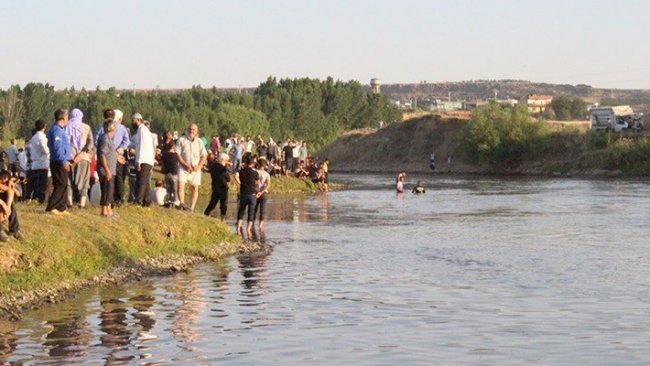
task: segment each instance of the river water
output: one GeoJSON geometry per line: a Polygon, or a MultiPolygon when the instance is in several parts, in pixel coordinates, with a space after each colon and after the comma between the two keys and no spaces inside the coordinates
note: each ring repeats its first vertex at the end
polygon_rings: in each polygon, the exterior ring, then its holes
{"type": "Polygon", "coordinates": [[[0,323],[0,363],[33,364],[132,364],[329,365],[532,364],[613,365],[650,363],[650,189],[649,181],[504,179],[488,178],[426,178],[428,192],[422,196],[393,193],[393,176],[339,176],[350,188],[325,195],[274,198],[265,239],[272,251],[200,265],[188,273],[82,292],[73,300],[28,313],[24,321],[0,323]]]}

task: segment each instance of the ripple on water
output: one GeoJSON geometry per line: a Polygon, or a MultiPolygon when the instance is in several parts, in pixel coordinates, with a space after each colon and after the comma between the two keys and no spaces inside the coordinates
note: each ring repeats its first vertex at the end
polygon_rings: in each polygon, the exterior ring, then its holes
{"type": "Polygon", "coordinates": [[[650,235],[650,186],[644,181],[623,182],[567,180],[431,179],[427,196],[395,195],[390,186],[394,177],[357,177],[359,189],[300,199],[289,198],[272,204],[275,218],[267,222],[267,239],[273,251],[235,257],[220,264],[203,264],[186,273],[80,293],[76,299],[34,312],[19,323],[0,323],[0,363],[35,364],[278,364],[425,364],[594,364],[647,364],[650,354],[647,344],[650,294],[648,290],[650,235]],[[372,190],[361,187],[365,184],[376,184],[372,190]]]}

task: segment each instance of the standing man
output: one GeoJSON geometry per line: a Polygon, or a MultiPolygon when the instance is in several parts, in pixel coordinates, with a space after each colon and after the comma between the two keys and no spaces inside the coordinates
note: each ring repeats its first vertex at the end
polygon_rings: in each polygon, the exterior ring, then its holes
{"type": "Polygon", "coordinates": [[[268,161],[269,161],[271,165],[275,162],[276,156],[275,152],[276,148],[276,144],[272,138],[270,137],[269,136],[269,140],[267,152],[268,161]]]}
{"type": "Polygon", "coordinates": [[[74,158],[75,165],[73,175],[73,181],[74,185],[73,190],[73,195],[76,202],[77,200],[82,208],[86,206],[88,199],[88,193],[90,186],[90,164],[92,156],[95,154],[95,146],[92,134],[91,133],[91,128],[88,124],[81,122],[80,127],[81,132],[80,139],[80,149],[74,158]]]}
{"type": "Polygon", "coordinates": [[[67,203],[68,173],[71,169],[70,159],[71,160],[71,151],[70,140],[65,130],[65,127],[68,121],[68,111],[65,109],[57,109],[54,114],[55,118],[55,122],[50,128],[47,135],[48,143],[48,147],[51,153],[50,162],[50,166],[53,182],[53,191],[49,199],[46,211],[55,214],[59,214],[66,213],[67,203]]]}
{"type": "Polygon", "coordinates": [[[151,188],[150,183],[153,165],[155,160],[154,155],[154,149],[152,136],[148,127],[143,123],[143,119],[141,113],[134,113],[131,117],[132,128],[137,131],[133,137],[135,149],[136,180],[137,192],[135,202],[144,206],[149,206],[151,202],[151,188]]]}
{"type": "Polygon", "coordinates": [[[114,190],[114,180],[115,178],[113,173],[119,160],[125,159],[117,155],[113,140],[116,128],[116,124],[110,119],[106,119],[102,128],[104,132],[98,139],[97,154],[97,170],[99,178],[101,191],[101,197],[100,201],[101,209],[101,215],[104,217],[115,217],[112,209],[114,190]]]}
{"type": "Polygon", "coordinates": [[[181,206],[193,211],[195,207],[198,197],[198,189],[201,183],[201,171],[207,159],[207,152],[204,144],[198,136],[198,125],[193,123],[188,127],[187,134],[180,137],[177,142],[176,150],[179,156],[179,161],[180,167],[178,181],[178,194],[181,206]],[[191,205],[188,207],[185,203],[185,185],[187,182],[190,186],[192,195],[191,200],[191,205]]]}
{"type": "Polygon", "coordinates": [[[236,229],[238,234],[243,237],[242,221],[245,213],[247,212],[247,234],[250,239],[252,236],[252,228],[253,228],[259,181],[259,174],[254,168],[254,160],[251,154],[246,154],[243,158],[244,166],[235,176],[237,182],[240,186],[239,209],[238,209],[236,229]]]}
{"type": "Polygon", "coordinates": [[[11,139],[11,143],[9,147],[8,147],[6,151],[8,159],[8,168],[11,172],[12,174],[16,174],[20,170],[19,165],[18,156],[19,152],[16,143],[16,139],[14,138],[15,139],[11,139]]]}
{"type": "Polygon", "coordinates": [[[282,149],[282,159],[284,163],[285,171],[285,175],[289,175],[289,173],[293,171],[293,150],[292,143],[290,139],[287,139],[285,146],[282,149]]]}
{"type": "MultiPolygon", "coordinates": [[[[114,113],[114,121],[116,124],[115,136],[113,137],[114,143],[118,156],[124,156],[127,149],[130,143],[130,139],[128,130],[123,124],[123,112],[115,108],[114,113]]],[[[128,174],[126,172],[127,166],[118,160],[115,174],[115,190],[114,199],[116,204],[122,203],[124,201],[126,194],[125,195],[124,180],[128,174]]]]}
{"type": "Polygon", "coordinates": [[[220,153],[221,148],[220,144],[220,140],[219,135],[214,135],[211,141],[211,150],[215,157],[220,153]]]}
{"type": "Polygon", "coordinates": [[[227,212],[228,194],[230,178],[230,175],[227,168],[229,161],[229,156],[224,153],[220,153],[217,159],[209,164],[210,176],[211,174],[212,188],[211,199],[204,213],[208,217],[215,207],[220,202],[220,218],[223,223],[227,212]]]}
{"type": "Polygon", "coordinates": [[[50,152],[47,138],[45,134],[46,122],[42,120],[37,120],[35,123],[35,132],[30,141],[30,152],[32,163],[32,172],[30,176],[30,184],[32,185],[33,195],[41,205],[45,200],[45,193],[47,185],[48,175],[50,164],[50,152]]]}
{"type": "Polygon", "coordinates": [[[303,162],[307,163],[308,151],[307,146],[307,142],[303,140],[301,145],[299,148],[299,161],[303,161],[303,162]]]}

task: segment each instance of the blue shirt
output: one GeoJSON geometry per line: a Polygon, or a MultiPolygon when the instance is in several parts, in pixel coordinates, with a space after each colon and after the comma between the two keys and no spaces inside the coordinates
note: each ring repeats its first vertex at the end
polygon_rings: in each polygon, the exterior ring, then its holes
{"type": "Polygon", "coordinates": [[[70,138],[65,131],[64,127],[55,122],[49,129],[47,135],[48,145],[50,152],[50,160],[63,164],[67,161],[72,160],[71,151],[70,138]]]}
{"type": "MultiPolygon", "coordinates": [[[[115,149],[120,149],[126,150],[130,143],[130,139],[128,130],[122,123],[116,124],[116,129],[115,134],[113,138],[115,149]]],[[[100,124],[97,129],[95,133],[95,141],[96,147],[100,136],[104,134],[103,125],[104,124],[100,124]]]]}

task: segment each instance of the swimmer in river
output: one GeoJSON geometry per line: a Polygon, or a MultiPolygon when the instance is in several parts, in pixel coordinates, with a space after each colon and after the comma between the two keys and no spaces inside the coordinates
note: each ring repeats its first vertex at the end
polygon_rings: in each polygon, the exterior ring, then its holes
{"type": "Polygon", "coordinates": [[[404,181],[406,174],[406,173],[402,171],[402,172],[399,173],[396,179],[396,189],[397,193],[403,193],[404,191],[404,181]]]}
{"type": "Polygon", "coordinates": [[[426,193],[425,188],[422,183],[421,180],[418,180],[416,186],[413,188],[412,193],[415,194],[422,194],[426,193]]]}

